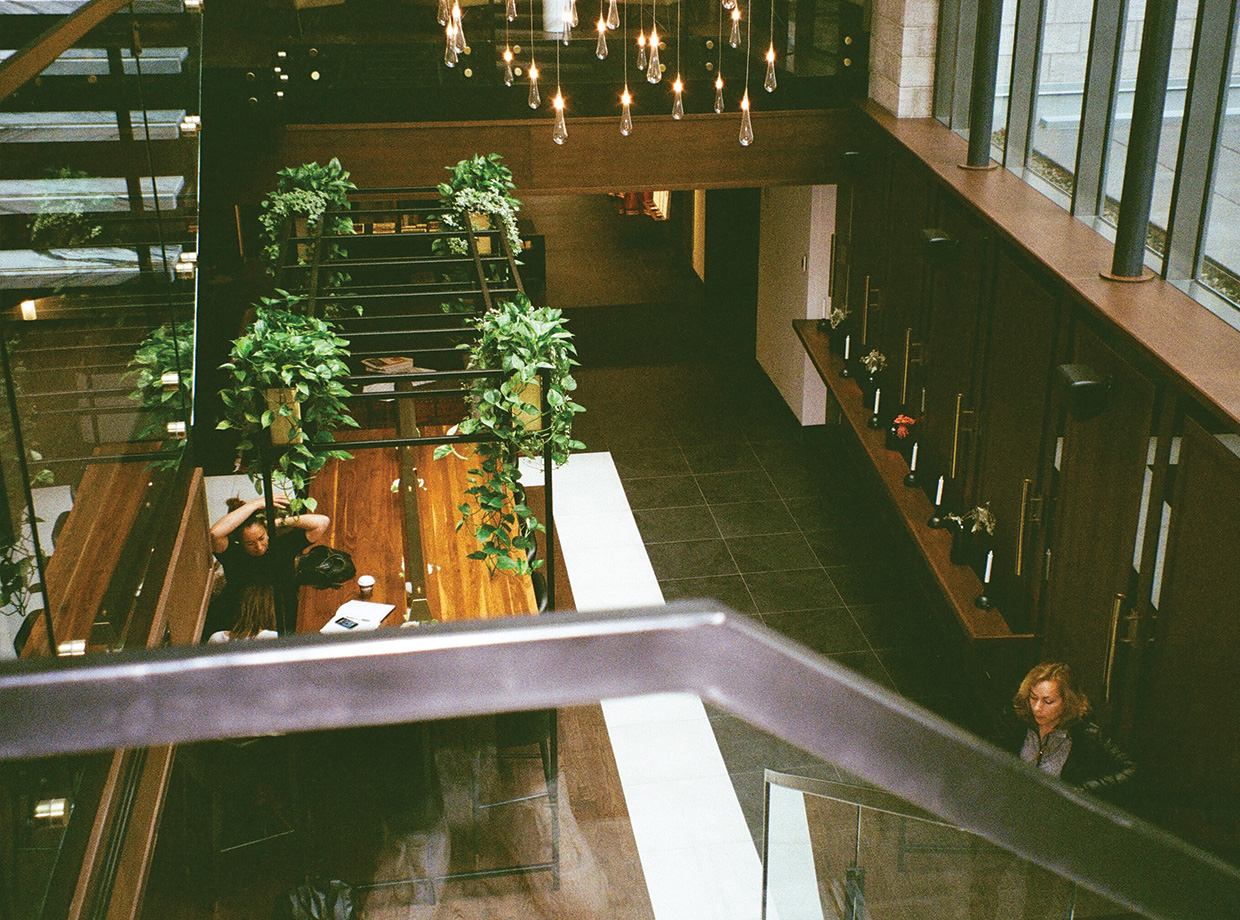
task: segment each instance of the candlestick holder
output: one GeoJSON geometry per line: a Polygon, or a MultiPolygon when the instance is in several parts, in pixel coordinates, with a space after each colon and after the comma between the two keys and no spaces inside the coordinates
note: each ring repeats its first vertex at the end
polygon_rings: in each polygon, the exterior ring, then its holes
{"type": "Polygon", "coordinates": [[[983,588],[983,592],[975,599],[974,603],[975,607],[985,610],[992,609],[994,605],[992,600],[985,593],[988,586],[984,585],[983,588]]]}
{"type": "Polygon", "coordinates": [[[918,481],[915,470],[911,470],[903,479],[903,485],[908,488],[912,488],[918,485],[918,481]]]}
{"type": "Polygon", "coordinates": [[[941,506],[935,506],[932,515],[927,522],[927,526],[933,529],[941,529],[944,525],[944,519],[940,516],[941,506]]]}
{"type": "Polygon", "coordinates": [[[840,378],[848,378],[852,377],[852,373],[849,367],[849,363],[847,359],[845,359],[844,363],[839,373],[840,378]]]}
{"type": "Polygon", "coordinates": [[[873,429],[877,429],[881,427],[881,422],[878,413],[873,413],[866,423],[868,428],[873,429]]]}

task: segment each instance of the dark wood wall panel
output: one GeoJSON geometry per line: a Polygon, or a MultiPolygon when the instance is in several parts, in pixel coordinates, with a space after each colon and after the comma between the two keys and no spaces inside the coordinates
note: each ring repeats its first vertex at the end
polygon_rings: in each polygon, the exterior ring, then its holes
{"type": "MultiPolygon", "coordinates": [[[[619,135],[618,118],[569,119],[569,140],[561,147],[551,141],[551,120],[464,123],[328,125],[290,125],[284,129],[278,159],[271,171],[254,170],[260,181],[268,182],[276,167],[339,157],[359,186],[428,186],[445,180],[444,168],[477,153],[500,152],[514,173],[518,194],[589,192],[624,190],[747,187],[833,183],[840,178],[840,154],[854,134],[855,112],[835,110],[753,114],[755,141],[749,148],[738,143],[739,121],[731,116],[689,115],[679,121],[658,117],[636,117],[634,133],[626,138],[619,135]]],[[[266,192],[265,188],[250,191],[251,199],[266,192]]]]}

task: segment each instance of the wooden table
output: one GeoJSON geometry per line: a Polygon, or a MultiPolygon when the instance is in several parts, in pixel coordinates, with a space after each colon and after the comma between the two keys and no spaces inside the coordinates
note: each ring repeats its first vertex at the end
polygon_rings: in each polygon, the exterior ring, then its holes
{"type": "MultiPolygon", "coordinates": [[[[413,618],[423,618],[417,607],[423,607],[434,620],[483,619],[536,613],[537,607],[530,578],[498,574],[492,577],[483,562],[465,558],[478,547],[471,534],[455,529],[471,463],[454,457],[434,461],[431,444],[407,448],[353,449],[354,460],[329,462],[311,486],[310,493],[318,502],[317,511],[331,517],[331,526],[323,542],[352,554],[358,575],[369,574],[377,580],[370,600],[395,606],[382,625],[399,626],[410,610],[405,589],[407,559],[407,504],[415,508],[425,570],[426,605],[414,603],[413,618]],[[409,451],[404,466],[411,472],[402,477],[401,451],[409,451]],[[415,490],[416,502],[407,502],[409,489],[415,490]],[[400,492],[393,492],[392,483],[401,479],[400,492]]],[[[333,590],[301,589],[297,626],[299,632],[319,631],[345,601],[359,597],[355,580],[333,590]]],[[[351,440],[394,438],[390,429],[351,434],[351,440]]],[[[425,435],[437,433],[436,429],[424,428],[425,435]]]]}

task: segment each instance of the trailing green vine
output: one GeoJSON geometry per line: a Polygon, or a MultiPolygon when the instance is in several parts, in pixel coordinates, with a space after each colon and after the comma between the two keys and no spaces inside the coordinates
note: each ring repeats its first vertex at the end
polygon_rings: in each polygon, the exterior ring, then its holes
{"type": "MultiPolygon", "coordinates": [[[[150,438],[168,441],[168,424],[175,422],[188,422],[192,397],[192,355],[194,328],[193,321],[185,321],[173,327],[166,324],[152,331],[139,346],[128,365],[135,389],[130,398],[138,402],[144,414],[145,424],[135,433],[138,439],[150,438]],[[177,374],[178,386],[165,387],[162,377],[169,373],[177,374]]],[[[172,448],[177,455],[152,463],[152,469],[177,469],[186,440],[174,440],[172,448]]]]}
{"type": "MultiPolygon", "coordinates": [[[[585,449],[582,443],[571,438],[573,416],[585,410],[570,397],[576,386],[570,370],[576,363],[572,334],[565,329],[562,311],[549,308],[535,308],[523,294],[514,299],[505,301],[476,319],[477,340],[469,348],[469,369],[503,371],[502,375],[478,377],[469,391],[473,414],[462,422],[459,430],[462,435],[493,435],[499,440],[478,442],[473,456],[477,464],[469,469],[470,485],[465,494],[471,499],[458,506],[461,517],[456,529],[469,528],[482,546],[468,558],[484,561],[490,570],[522,575],[542,565],[542,560],[528,561],[528,555],[535,547],[535,532],[545,530],[529,509],[520,481],[519,457],[541,458],[548,447],[553,464],[564,463],[572,451],[585,449]],[[539,381],[544,370],[550,380],[537,405],[528,386],[539,381]]],[[[436,460],[457,453],[451,444],[435,449],[436,460]]]]}
{"type": "Polygon", "coordinates": [[[258,459],[274,422],[287,429],[289,443],[273,447],[272,468],[286,479],[295,496],[290,505],[291,513],[314,509],[315,500],[305,496],[308,485],[330,459],[350,459],[352,455],[342,450],[314,450],[310,448],[332,443],[335,430],[358,426],[343,403],[348,394],[343,382],[349,375],[347,341],[338,335],[335,325],[322,319],[300,315],[283,308],[297,305],[301,297],[277,290],[277,298],[262,298],[256,319],[247,332],[234,342],[230,361],[221,366],[230,380],[221,393],[226,415],[216,428],[237,430],[242,437],[237,449],[242,459],[249,461],[250,475],[258,481],[258,459]],[[290,390],[291,401],[269,401],[267,390],[290,390]]]}

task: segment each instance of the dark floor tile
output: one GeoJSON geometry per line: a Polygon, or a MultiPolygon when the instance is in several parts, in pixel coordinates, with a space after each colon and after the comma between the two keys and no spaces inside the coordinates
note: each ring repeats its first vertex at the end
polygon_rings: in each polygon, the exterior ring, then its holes
{"type": "Polygon", "coordinates": [[[767,470],[777,493],[785,500],[803,500],[826,501],[831,498],[831,483],[821,472],[802,468],[790,470],[767,470]]]}
{"type": "Polygon", "coordinates": [[[857,651],[870,651],[870,647],[864,635],[844,606],[819,610],[806,610],[772,614],[764,614],[761,618],[764,624],[812,650],[825,655],[857,651]]]}
{"type": "MultiPolygon", "coordinates": [[[[722,535],[726,537],[771,534],[799,533],[798,527],[782,501],[766,502],[759,501],[722,504],[712,503],[709,507],[722,535]]],[[[810,558],[804,566],[816,565],[816,559],[810,558]]],[[[782,566],[789,569],[793,566],[782,566]]]]}
{"type": "Polygon", "coordinates": [[[904,695],[916,700],[952,695],[966,692],[962,679],[964,664],[957,655],[948,653],[936,645],[913,648],[894,648],[877,651],[878,657],[895,682],[896,689],[904,695]]]}
{"type": "Polygon", "coordinates": [[[709,539],[715,539],[722,536],[709,508],[704,506],[698,506],[635,510],[634,516],[644,543],[650,544],[709,539]]]}
{"type": "Polygon", "coordinates": [[[740,613],[756,615],[757,609],[741,576],[737,575],[661,580],[659,583],[665,602],[683,599],[699,599],[714,600],[740,613]]]}
{"type": "Polygon", "coordinates": [[[692,472],[696,474],[760,470],[761,466],[756,456],[746,443],[716,443],[705,446],[684,446],[683,451],[692,472]]]}
{"type": "Polygon", "coordinates": [[[612,450],[612,456],[621,479],[669,475],[688,472],[688,466],[679,448],[661,448],[645,450],[612,450]]]}
{"type": "Polygon", "coordinates": [[[722,421],[698,417],[680,427],[676,433],[676,440],[684,448],[701,448],[707,445],[728,447],[747,446],[748,443],[745,430],[733,418],[722,421]]]}
{"type": "Polygon", "coordinates": [[[875,561],[866,563],[828,566],[827,571],[833,583],[846,603],[850,605],[898,604],[917,605],[924,609],[925,603],[912,572],[875,561]]]}
{"type": "Polygon", "coordinates": [[[708,503],[728,503],[748,501],[777,500],[778,495],[768,476],[763,471],[757,471],[697,474],[696,478],[699,486],[708,503]]]}
{"type": "Polygon", "coordinates": [[[790,511],[801,530],[807,534],[824,530],[847,530],[851,522],[863,516],[851,500],[833,495],[826,495],[819,497],[804,497],[798,500],[789,500],[788,505],[790,511]]]}
{"type": "Polygon", "coordinates": [[[725,543],[722,539],[650,544],[646,547],[656,577],[661,580],[737,574],[737,570],[725,543]]]}
{"type": "MultiPolygon", "coordinates": [[[[741,574],[810,568],[817,565],[816,557],[803,535],[798,532],[746,536],[726,537],[726,541],[741,574]]],[[[718,520],[720,508],[728,508],[733,506],[714,506],[712,510],[718,520]]]]}
{"type": "Polygon", "coordinates": [[[893,559],[888,540],[849,526],[832,517],[828,526],[806,531],[806,537],[820,564],[827,567],[846,565],[868,564],[889,565],[893,559]]]}
{"type": "Polygon", "coordinates": [[[677,474],[666,476],[623,480],[623,486],[630,506],[633,510],[704,505],[705,501],[694,477],[688,474],[677,474]]]}
{"type": "Polygon", "coordinates": [[[872,605],[848,605],[853,617],[875,650],[890,648],[925,648],[936,640],[934,623],[927,608],[916,605],[888,603],[872,605]]]}
{"type": "Polygon", "coordinates": [[[855,652],[835,653],[828,656],[833,660],[866,678],[874,682],[893,690],[897,689],[893,680],[879,658],[874,652],[855,652]]]}
{"type": "Polygon", "coordinates": [[[782,572],[747,574],[743,576],[759,612],[764,614],[798,610],[810,610],[845,606],[822,567],[782,572]]]}

